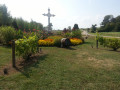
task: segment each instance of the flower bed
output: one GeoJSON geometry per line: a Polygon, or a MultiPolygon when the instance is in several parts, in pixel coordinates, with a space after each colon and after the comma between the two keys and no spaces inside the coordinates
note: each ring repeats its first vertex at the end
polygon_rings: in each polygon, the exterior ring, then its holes
{"type": "MultiPolygon", "coordinates": [[[[58,37],[54,36],[56,37],[52,37],[52,39],[48,38],[43,40],[40,39],[38,42],[39,45],[42,46],[60,46],[61,42],[61,38],[63,37],[58,37]]],[[[78,45],[84,42],[80,39],[76,38],[71,38],[70,40],[73,46],[74,45],[78,45]]]]}
{"type": "Polygon", "coordinates": [[[83,41],[81,39],[75,38],[71,38],[70,40],[73,46],[74,45],[78,45],[82,43],[83,41]]]}
{"type": "Polygon", "coordinates": [[[46,39],[42,40],[39,40],[38,43],[40,46],[53,46],[54,44],[54,40],[52,39],[46,39]]]}

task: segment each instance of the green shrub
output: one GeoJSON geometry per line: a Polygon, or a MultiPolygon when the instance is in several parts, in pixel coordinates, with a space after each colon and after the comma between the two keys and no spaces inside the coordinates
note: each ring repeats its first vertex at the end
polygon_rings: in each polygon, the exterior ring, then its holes
{"type": "Polygon", "coordinates": [[[59,46],[57,47],[61,46],[61,39],[64,37],[58,36],[49,36],[51,37],[47,37],[54,40],[54,46],[59,46]]]}
{"type": "Polygon", "coordinates": [[[35,53],[37,52],[38,40],[37,36],[35,35],[36,36],[31,36],[27,38],[25,37],[22,39],[18,39],[20,40],[15,41],[16,47],[16,53],[18,56],[22,56],[25,60],[29,60],[30,56],[35,53]]]}
{"type": "Polygon", "coordinates": [[[19,31],[16,31],[16,35],[15,38],[18,39],[23,38],[23,32],[21,30],[17,30],[19,31]]]}
{"type": "Polygon", "coordinates": [[[40,30],[40,31],[36,33],[37,37],[40,39],[45,39],[49,36],[53,34],[52,33],[44,30],[40,30]]]}
{"type": "Polygon", "coordinates": [[[73,35],[71,35],[73,39],[74,38],[82,38],[82,35],[80,30],[75,30],[74,32],[73,30],[71,34],[73,35]]]}
{"type": "Polygon", "coordinates": [[[107,38],[99,37],[99,40],[100,44],[106,46],[104,47],[108,47],[111,48],[115,51],[120,48],[120,40],[116,38],[107,38]]]}
{"type": "Polygon", "coordinates": [[[13,27],[9,26],[3,26],[1,27],[0,28],[0,41],[4,44],[8,44],[11,40],[15,39],[16,33],[15,29],[13,27]]]}
{"type": "Polygon", "coordinates": [[[80,30],[74,30],[76,31],[68,32],[64,33],[64,37],[67,38],[80,38],[78,39],[82,38],[82,35],[80,30]]]}
{"type": "Polygon", "coordinates": [[[101,46],[102,45],[105,43],[105,39],[103,37],[99,37],[98,42],[99,40],[101,46]]]}
{"type": "Polygon", "coordinates": [[[115,51],[120,48],[120,40],[119,40],[116,38],[112,38],[110,39],[106,39],[107,44],[106,45],[107,47],[112,48],[114,49],[112,50],[116,50],[115,51]]]}
{"type": "Polygon", "coordinates": [[[64,34],[64,37],[67,38],[72,38],[72,33],[68,32],[64,34]]]}
{"type": "Polygon", "coordinates": [[[61,31],[59,31],[55,34],[58,35],[62,36],[63,34],[63,32],[61,31]]]}

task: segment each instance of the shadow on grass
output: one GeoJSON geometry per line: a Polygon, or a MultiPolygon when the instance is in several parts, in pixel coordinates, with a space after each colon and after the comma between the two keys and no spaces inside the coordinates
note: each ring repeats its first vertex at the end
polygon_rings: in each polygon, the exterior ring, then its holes
{"type": "Polygon", "coordinates": [[[36,56],[30,57],[32,58],[28,61],[23,61],[18,65],[20,66],[16,66],[15,69],[19,72],[21,73],[28,78],[30,78],[30,74],[32,73],[32,70],[29,68],[32,67],[38,68],[39,66],[40,61],[46,60],[45,59],[47,56],[47,54],[44,55],[36,56]]]}
{"type": "Polygon", "coordinates": [[[68,47],[64,49],[72,50],[76,50],[76,49],[71,47],[68,47]]]}
{"type": "Polygon", "coordinates": [[[113,50],[107,50],[109,51],[116,52],[120,52],[120,51],[116,50],[117,51],[113,50]]]}
{"type": "Polygon", "coordinates": [[[9,45],[0,45],[1,46],[5,48],[11,49],[12,47],[9,45]]]}
{"type": "Polygon", "coordinates": [[[120,53],[120,49],[115,51],[115,50],[107,48],[103,47],[105,48],[98,47],[98,49],[96,48],[98,50],[108,51],[112,52],[116,52],[120,53]]]}
{"type": "Polygon", "coordinates": [[[91,42],[84,42],[84,44],[88,44],[91,45],[95,43],[91,42]]]}
{"type": "MultiPolygon", "coordinates": [[[[76,49],[69,46],[70,47],[63,47],[63,49],[73,50],[77,50],[76,49]]],[[[62,47],[58,47],[56,48],[60,48],[62,47]]]]}

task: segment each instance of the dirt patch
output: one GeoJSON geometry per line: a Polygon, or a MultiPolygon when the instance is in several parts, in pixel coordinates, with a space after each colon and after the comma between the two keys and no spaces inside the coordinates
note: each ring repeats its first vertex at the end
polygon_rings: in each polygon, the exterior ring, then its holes
{"type": "Polygon", "coordinates": [[[77,55],[78,59],[76,60],[76,64],[78,64],[83,65],[87,67],[87,66],[92,67],[96,69],[102,69],[111,70],[115,68],[115,67],[120,65],[120,62],[117,61],[112,59],[105,59],[101,60],[103,59],[98,59],[94,57],[91,57],[88,52],[84,52],[82,53],[77,55]]]}
{"type": "Polygon", "coordinates": [[[30,59],[31,60],[26,61],[22,58],[16,59],[16,67],[14,68],[13,69],[11,61],[10,63],[5,65],[5,66],[0,67],[0,76],[4,76],[7,75],[7,76],[12,74],[20,72],[24,72],[24,68],[37,62],[38,62],[39,58],[47,54],[46,52],[42,53],[37,53],[31,56],[30,59]],[[7,72],[7,74],[5,74],[3,73],[7,72]]]}
{"type": "Polygon", "coordinates": [[[95,59],[97,58],[89,57],[88,60],[90,64],[89,65],[97,69],[98,68],[99,69],[100,68],[104,68],[108,70],[110,70],[114,68],[114,66],[120,64],[120,63],[117,62],[117,61],[109,59],[101,60],[95,59]]]}
{"type": "Polygon", "coordinates": [[[89,55],[89,53],[87,52],[80,52],[82,53],[78,52],[77,57],[79,58],[83,58],[85,55],[85,57],[89,55]]]}

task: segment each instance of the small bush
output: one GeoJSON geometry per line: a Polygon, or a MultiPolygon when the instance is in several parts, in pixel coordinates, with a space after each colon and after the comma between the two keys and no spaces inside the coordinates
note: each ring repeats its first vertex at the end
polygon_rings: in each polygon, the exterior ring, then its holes
{"type": "Polygon", "coordinates": [[[16,47],[16,53],[18,56],[22,56],[25,60],[29,60],[30,56],[35,53],[37,52],[38,43],[37,42],[38,40],[36,34],[35,36],[31,36],[27,38],[25,37],[22,39],[18,39],[20,40],[15,41],[16,47]]]}
{"type": "Polygon", "coordinates": [[[2,42],[4,44],[8,44],[11,40],[15,39],[16,33],[15,29],[13,27],[7,26],[4,26],[0,27],[0,42],[2,42]]]}
{"type": "Polygon", "coordinates": [[[120,48],[120,40],[116,38],[107,38],[99,37],[99,40],[100,44],[106,46],[104,47],[108,47],[111,48],[115,51],[120,48]]]}
{"type": "Polygon", "coordinates": [[[82,38],[82,35],[80,30],[74,30],[76,31],[72,31],[72,32],[71,35],[72,33],[72,38],[82,38]]]}
{"type": "Polygon", "coordinates": [[[16,35],[15,38],[18,39],[23,38],[23,32],[21,30],[17,30],[19,31],[16,31],[16,35]]]}
{"type": "Polygon", "coordinates": [[[64,34],[64,37],[67,38],[72,38],[73,37],[71,32],[68,32],[64,34]]]}
{"type": "Polygon", "coordinates": [[[43,30],[40,30],[40,31],[36,33],[37,37],[40,39],[45,39],[52,35],[53,33],[43,30]]]}
{"type": "Polygon", "coordinates": [[[112,39],[106,39],[107,44],[105,45],[110,48],[111,48],[115,51],[120,48],[120,40],[119,40],[115,38],[110,38],[112,39]]]}
{"type": "Polygon", "coordinates": [[[61,46],[61,39],[64,37],[58,36],[49,36],[51,37],[47,37],[54,40],[54,46],[59,46],[57,47],[61,46]]]}
{"type": "Polygon", "coordinates": [[[80,30],[75,30],[75,31],[63,33],[65,34],[63,36],[66,38],[80,38],[78,39],[82,38],[82,35],[80,30]]]}
{"type": "Polygon", "coordinates": [[[101,46],[102,45],[105,43],[105,39],[103,37],[99,37],[98,42],[99,40],[101,46]]]}
{"type": "Polygon", "coordinates": [[[63,36],[64,32],[60,31],[56,32],[56,35],[63,36]]]}

